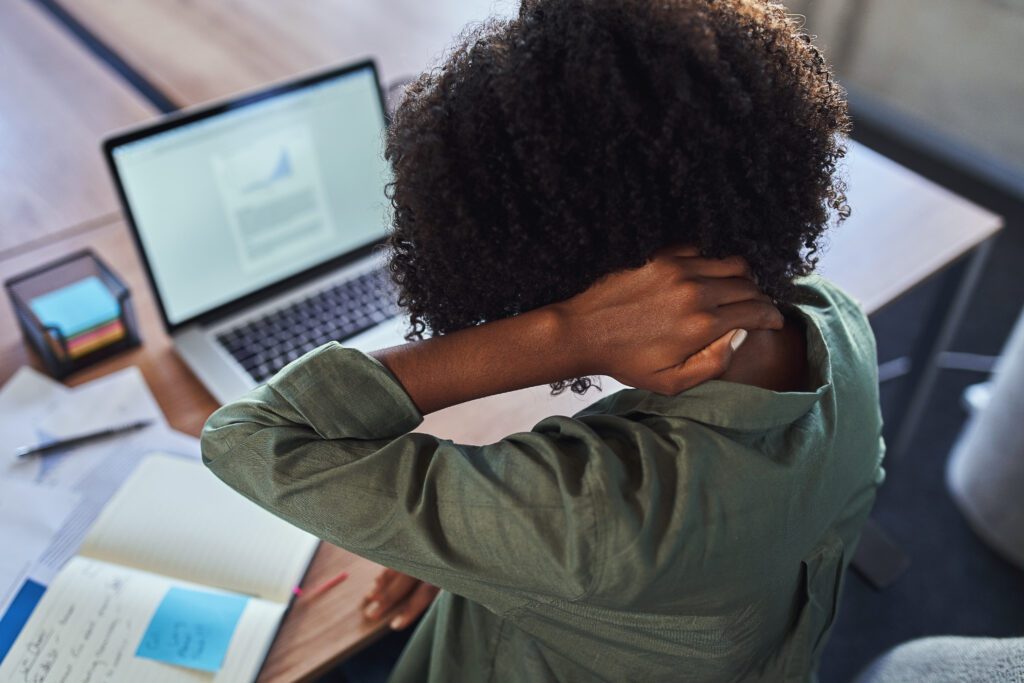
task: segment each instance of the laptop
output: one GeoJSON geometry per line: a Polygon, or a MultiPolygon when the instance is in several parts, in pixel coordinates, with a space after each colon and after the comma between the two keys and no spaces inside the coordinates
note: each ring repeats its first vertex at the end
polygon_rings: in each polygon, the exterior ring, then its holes
{"type": "Polygon", "coordinates": [[[375,64],[366,61],[314,74],[176,114],[117,134],[103,142],[104,152],[166,329],[180,355],[220,403],[228,402],[271,377],[286,364],[331,339],[365,351],[401,343],[405,325],[387,274],[382,246],[391,216],[385,190],[391,174],[383,153],[386,113],[375,64]]]}

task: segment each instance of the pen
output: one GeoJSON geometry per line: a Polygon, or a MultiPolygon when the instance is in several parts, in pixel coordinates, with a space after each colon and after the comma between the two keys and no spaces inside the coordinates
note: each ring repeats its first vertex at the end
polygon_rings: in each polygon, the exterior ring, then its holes
{"type": "Polygon", "coordinates": [[[19,458],[34,454],[41,454],[82,444],[130,431],[137,430],[152,424],[152,420],[143,420],[111,427],[77,436],[56,440],[41,444],[23,446],[16,449],[15,456],[19,458]]]}
{"type": "Polygon", "coordinates": [[[334,586],[339,584],[349,577],[348,572],[343,571],[334,577],[327,580],[313,589],[305,590],[297,586],[293,590],[293,594],[297,596],[308,596],[308,598],[316,597],[334,586]]]}

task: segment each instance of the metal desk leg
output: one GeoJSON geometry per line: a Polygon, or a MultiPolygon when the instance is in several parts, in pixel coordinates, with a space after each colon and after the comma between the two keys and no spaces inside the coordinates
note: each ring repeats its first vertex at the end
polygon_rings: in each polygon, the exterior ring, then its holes
{"type": "MultiPolygon", "coordinates": [[[[905,380],[906,388],[902,391],[893,416],[889,421],[894,438],[887,450],[885,464],[889,466],[901,459],[912,445],[916,430],[928,401],[931,397],[940,367],[937,362],[939,355],[947,350],[961,322],[994,241],[990,238],[975,248],[972,254],[956,262],[950,271],[942,274],[943,280],[938,294],[915,341],[910,370],[905,380]]],[[[863,530],[860,542],[851,564],[857,573],[876,589],[881,589],[891,584],[903,574],[909,565],[909,557],[884,531],[873,519],[869,519],[863,530]]]]}
{"type": "Polygon", "coordinates": [[[895,415],[890,418],[894,439],[888,448],[885,463],[890,466],[899,461],[911,446],[918,426],[933,392],[940,368],[937,362],[939,355],[948,349],[959,326],[982,272],[993,242],[991,238],[974,249],[973,253],[951,266],[957,271],[944,273],[941,287],[914,345],[910,371],[904,380],[905,387],[895,408],[895,415]]]}

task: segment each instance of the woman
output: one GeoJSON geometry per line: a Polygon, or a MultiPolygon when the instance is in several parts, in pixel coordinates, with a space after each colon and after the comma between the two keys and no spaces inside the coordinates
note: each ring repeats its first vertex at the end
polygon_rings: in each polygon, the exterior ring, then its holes
{"type": "Polygon", "coordinates": [[[394,168],[391,271],[412,323],[411,343],[368,355],[331,343],[292,363],[265,386],[212,415],[203,436],[204,460],[215,473],[250,499],[320,537],[390,567],[371,596],[370,617],[388,615],[400,629],[434,600],[395,668],[393,681],[804,680],[811,678],[835,612],[841,580],[881,478],[881,449],[874,341],[863,313],[843,292],[809,273],[829,216],[845,214],[842,186],[834,176],[848,122],[844,98],[820,55],[779,6],[754,0],[541,0],[525,2],[516,20],[486,24],[410,88],[390,130],[386,153],[394,168]],[[462,401],[541,383],[584,393],[598,373],[630,385],[571,418],[553,417],[487,447],[470,447],[411,432],[425,414],[462,401]]]}

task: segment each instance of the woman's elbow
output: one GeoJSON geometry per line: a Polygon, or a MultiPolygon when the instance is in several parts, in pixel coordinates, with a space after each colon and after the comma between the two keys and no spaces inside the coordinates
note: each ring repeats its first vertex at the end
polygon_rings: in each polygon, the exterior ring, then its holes
{"type": "Polygon", "coordinates": [[[228,404],[215,411],[207,420],[203,428],[200,439],[200,449],[204,464],[211,467],[238,449],[250,436],[261,428],[259,424],[238,411],[236,404],[228,404]]]}

